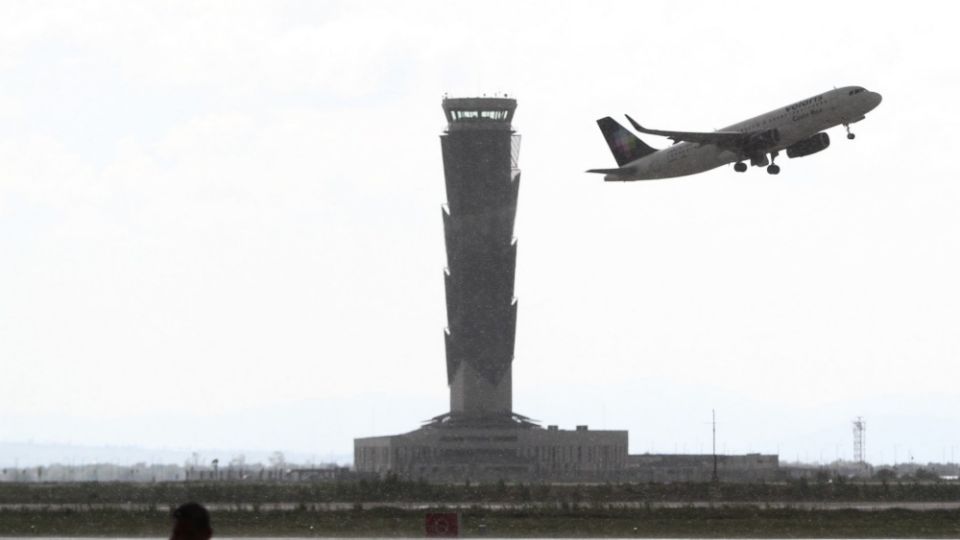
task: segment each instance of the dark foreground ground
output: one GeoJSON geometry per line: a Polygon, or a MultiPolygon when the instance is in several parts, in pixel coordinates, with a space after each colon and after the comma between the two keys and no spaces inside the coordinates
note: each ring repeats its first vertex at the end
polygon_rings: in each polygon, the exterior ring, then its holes
{"type": "Polygon", "coordinates": [[[423,537],[425,511],[456,507],[461,515],[463,537],[695,537],[792,538],[960,538],[960,483],[815,482],[802,481],[764,484],[706,484],[702,483],[558,485],[490,484],[437,485],[394,480],[324,483],[134,483],[0,484],[0,536],[136,536],[161,538],[169,534],[169,512],[175,505],[192,500],[209,505],[217,536],[366,537],[423,537]],[[888,507],[902,503],[910,509],[888,507]]]}
{"type": "Polygon", "coordinates": [[[565,484],[511,484],[499,483],[443,485],[402,481],[394,478],[385,480],[317,483],[217,482],[98,483],[94,482],[59,483],[0,483],[0,505],[35,504],[125,504],[165,506],[189,500],[226,504],[270,504],[279,502],[300,504],[397,502],[420,501],[439,505],[454,503],[543,503],[602,504],[626,502],[653,503],[707,501],[719,503],[748,502],[768,503],[889,502],[960,502],[960,482],[855,482],[842,480],[817,482],[799,481],[753,484],[670,483],[614,483],[581,485],[565,484]]]}
{"type": "MultiPolygon", "coordinates": [[[[772,509],[735,507],[627,509],[609,508],[579,508],[574,506],[567,509],[520,511],[469,510],[461,512],[462,537],[660,537],[825,538],[960,538],[960,510],[885,510],[879,511],[772,509]]],[[[422,537],[424,533],[424,511],[387,508],[357,509],[343,511],[285,510],[234,510],[213,512],[213,525],[218,536],[375,537],[422,537]]],[[[0,509],[0,536],[120,536],[165,537],[169,532],[169,513],[167,509],[144,510],[97,509],[87,510],[0,509]]]]}

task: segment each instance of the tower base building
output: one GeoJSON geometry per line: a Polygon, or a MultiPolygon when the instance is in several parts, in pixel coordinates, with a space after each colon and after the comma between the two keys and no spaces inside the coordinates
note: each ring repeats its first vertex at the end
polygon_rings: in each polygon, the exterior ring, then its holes
{"type": "Polygon", "coordinates": [[[403,435],[364,438],[355,440],[355,467],[357,471],[397,475],[402,478],[446,482],[479,481],[565,481],[578,482],[615,481],[622,477],[627,464],[627,431],[590,431],[584,425],[574,430],[559,430],[552,426],[545,429],[539,427],[428,426],[403,435]]]}

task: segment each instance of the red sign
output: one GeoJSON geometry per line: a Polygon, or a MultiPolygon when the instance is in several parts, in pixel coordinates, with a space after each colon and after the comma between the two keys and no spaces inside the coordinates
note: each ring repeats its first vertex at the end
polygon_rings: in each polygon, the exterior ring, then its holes
{"type": "Polygon", "coordinates": [[[459,537],[459,514],[452,512],[447,513],[427,513],[425,517],[425,537],[459,537]]]}

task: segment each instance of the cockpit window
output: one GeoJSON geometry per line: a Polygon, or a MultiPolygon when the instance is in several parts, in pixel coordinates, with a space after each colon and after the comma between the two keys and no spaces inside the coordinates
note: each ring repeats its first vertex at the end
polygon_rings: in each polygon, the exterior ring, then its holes
{"type": "Polygon", "coordinates": [[[863,88],[855,88],[857,89],[850,90],[848,93],[850,96],[864,92],[866,90],[863,88]]]}

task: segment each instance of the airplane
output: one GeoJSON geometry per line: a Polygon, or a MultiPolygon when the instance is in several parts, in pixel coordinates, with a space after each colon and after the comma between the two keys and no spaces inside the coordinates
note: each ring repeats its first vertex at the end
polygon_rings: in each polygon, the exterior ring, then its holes
{"type": "Polygon", "coordinates": [[[597,123],[617,162],[618,168],[592,169],[585,172],[604,174],[604,181],[632,181],[671,178],[701,173],[732,162],[737,173],[748,170],[746,159],[753,166],[765,167],[770,175],[779,174],[780,168],[774,161],[783,149],[789,158],[808,156],[829,147],[830,139],[824,130],[840,125],[845,126],[848,140],[856,137],[850,130],[850,124],[860,121],[882,101],[882,95],[859,86],[850,86],[834,89],[713,132],[693,132],[647,129],[626,114],[627,121],[640,133],[667,137],[675,142],[673,146],[659,150],[649,146],[610,117],[598,118],[597,123]]]}

